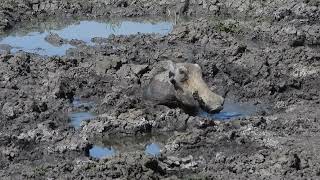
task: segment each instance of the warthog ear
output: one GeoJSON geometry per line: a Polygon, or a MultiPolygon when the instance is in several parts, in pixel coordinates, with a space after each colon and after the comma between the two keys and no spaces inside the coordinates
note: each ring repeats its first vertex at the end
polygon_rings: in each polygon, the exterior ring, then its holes
{"type": "Polygon", "coordinates": [[[176,67],[175,66],[173,62],[172,61],[168,61],[168,70],[172,72],[175,72],[176,67]]]}
{"type": "Polygon", "coordinates": [[[173,79],[175,75],[175,70],[176,68],[173,62],[172,61],[168,61],[168,68],[167,66],[169,73],[169,79],[173,79]]]}
{"type": "Polygon", "coordinates": [[[201,69],[200,65],[196,64],[194,64],[197,68],[201,70],[201,69]]]}
{"type": "Polygon", "coordinates": [[[180,82],[184,82],[184,81],[188,80],[188,72],[187,68],[183,67],[179,67],[177,70],[177,73],[176,71],[175,77],[176,81],[180,82]]]}
{"type": "Polygon", "coordinates": [[[174,77],[174,73],[171,71],[169,71],[169,77],[170,79],[174,77]]]}

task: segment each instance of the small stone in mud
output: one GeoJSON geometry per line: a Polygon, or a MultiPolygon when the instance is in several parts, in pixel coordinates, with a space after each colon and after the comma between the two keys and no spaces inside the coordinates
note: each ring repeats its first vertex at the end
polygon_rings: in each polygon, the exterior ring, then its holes
{"type": "Polygon", "coordinates": [[[289,40],[288,44],[292,47],[294,47],[303,46],[305,42],[306,38],[305,35],[299,35],[301,36],[296,35],[298,36],[294,37],[290,40],[289,40]]]}
{"type": "Polygon", "coordinates": [[[64,39],[59,36],[59,35],[55,33],[51,33],[45,37],[45,40],[49,43],[54,46],[60,46],[67,43],[67,40],[64,39]]]}
{"type": "Polygon", "coordinates": [[[71,39],[73,40],[70,40],[69,44],[73,46],[77,46],[84,45],[87,43],[85,41],[76,39],[71,39]]]}
{"type": "Polygon", "coordinates": [[[121,58],[111,55],[113,56],[101,56],[97,58],[96,63],[95,69],[97,74],[104,74],[110,69],[117,69],[122,65],[122,61],[121,58]]]}
{"type": "Polygon", "coordinates": [[[12,48],[13,47],[7,44],[0,44],[0,52],[3,51],[5,51],[10,52],[12,48]]]}
{"type": "Polygon", "coordinates": [[[9,103],[5,103],[2,109],[2,114],[3,114],[8,117],[13,118],[16,114],[14,110],[14,109],[13,105],[9,103]]]}
{"type": "Polygon", "coordinates": [[[108,38],[99,37],[95,37],[91,39],[91,42],[98,44],[108,43],[106,42],[108,42],[108,38]]]}
{"type": "Polygon", "coordinates": [[[134,74],[139,75],[140,74],[144,74],[142,73],[148,70],[148,65],[133,65],[132,64],[131,69],[134,73],[134,74]]]}

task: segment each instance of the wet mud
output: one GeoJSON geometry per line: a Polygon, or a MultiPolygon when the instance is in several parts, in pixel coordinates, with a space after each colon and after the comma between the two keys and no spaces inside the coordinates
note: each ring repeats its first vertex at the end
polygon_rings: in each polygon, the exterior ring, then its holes
{"type": "Polygon", "coordinates": [[[320,4],[316,1],[287,0],[283,1],[215,1],[136,1],[132,0],[114,1],[99,1],[69,0],[65,1],[33,0],[22,1],[14,0],[2,0],[0,7],[0,179],[305,179],[319,179],[320,171],[319,147],[320,87],[320,34],[319,28],[320,4]],[[204,80],[212,90],[226,99],[223,111],[213,114],[203,113],[191,114],[179,108],[147,103],[143,97],[143,90],[167,60],[177,63],[185,62],[198,64],[202,68],[204,80]]]}

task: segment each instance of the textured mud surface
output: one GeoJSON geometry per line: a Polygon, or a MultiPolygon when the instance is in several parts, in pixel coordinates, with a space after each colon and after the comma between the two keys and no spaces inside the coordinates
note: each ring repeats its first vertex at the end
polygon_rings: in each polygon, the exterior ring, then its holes
{"type": "Polygon", "coordinates": [[[27,1],[3,0],[0,4],[0,31],[3,35],[25,23],[43,20],[53,16],[67,16],[71,18],[100,18],[166,15],[177,23],[169,34],[164,36],[141,34],[125,36],[96,37],[94,47],[74,38],[75,47],[67,50],[66,55],[49,57],[24,52],[10,53],[11,46],[0,44],[0,179],[81,179],[117,178],[122,179],[271,179],[287,178],[296,179],[320,179],[320,160],[318,156],[320,149],[320,97],[320,28],[318,20],[320,15],[320,4],[316,1],[289,0],[277,1],[227,0],[222,2],[214,0],[187,1],[137,1],[133,0],[113,1],[91,1],[73,0],[61,1],[31,0],[27,1]],[[181,109],[145,103],[142,97],[143,89],[161,68],[163,61],[198,63],[203,70],[203,77],[212,90],[238,104],[249,104],[257,108],[254,112],[228,121],[222,121],[215,117],[189,115],[181,109]],[[90,150],[97,146],[104,148],[115,147],[120,152],[110,157],[100,158],[92,157],[90,150]],[[71,121],[74,113],[90,113],[92,116],[74,126],[71,121]],[[150,143],[159,143],[160,154],[156,156],[144,152],[150,143]],[[155,136],[169,135],[169,138],[148,140],[141,142],[131,140],[151,134],[155,136]],[[189,20],[183,23],[180,15],[187,15],[189,20]]]}

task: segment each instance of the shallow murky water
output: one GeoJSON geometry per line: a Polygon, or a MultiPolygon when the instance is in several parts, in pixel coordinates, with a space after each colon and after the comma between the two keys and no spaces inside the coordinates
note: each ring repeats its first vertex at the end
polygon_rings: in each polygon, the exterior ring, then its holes
{"type": "Polygon", "coordinates": [[[86,121],[94,118],[95,117],[92,113],[88,112],[73,112],[72,114],[71,112],[70,118],[71,122],[71,126],[77,129],[79,129],[81,127],[81,123],[82,121],[86,121]]]}
{"type": "Polygon", "coordinates": [[[94,158],[101,159],[114,156],[114,155],[129,152],[143,152],[148,155],[154,156],[158,156],[161,154],[161,150],[163,147],[166,141],[169,137],[168,135],[158,134],[149,134],[145,135],[128,137],[112,137],[104,138],[100,140],[96,141],[95,145],[89,150],[89,155],[94,158]]]}
{"type": "Polygon", "coordinates": [[[199,116],[209,118],[215,120],[230,120],[248,116],[251,115],[252,115],[258,111],[258,107],[252,104],[246,103],[238,103],[230,100],[226,100],[224,104],[224,109],[218,113],[213,114],[209,114],[209,113],[203,111],[199,113],[199,116]]]}
{"type": "Polygon", "coordinates": [[[78,97],[74,97],[74,98],[71,105],[72,105],[72,107],[76,109],[74,113],[73,111],[69,116],[71,126],[75,128],[75,129],[79,129],[81,126],[81,122],[83,121],[87,121],[93,119],[95,116],[91,113],[87,111],[84,111],[83,113],[83,108],[86,110],[88,110],[94,107],[95,103],[92,101],[79,98],[78,97]]]}
{"type": "Polygon", "coordinates": [[[116,35],[128,35],[140,33],[154,33],[162,35],[168,34],[172,29],[173,23],[166,21],[153,22],[143,21],[133,21],[127,20],[111,22],[112,21],[102,21],[87,20],[83,21],[78,21],[70,23],[66,23],[65,25],[57,24],[60,27],[51,26],[48,28],[43,29],[44,24],[38,27],[40,28],[33,27],[29,32],[25,32],[25,30],[21,29],[22,34],[18,31],[10,33],[6,36],[0,37],[0,44],[6,45],[10,45],[12,47],[11,52],[16,52],[20,50],[28,52],[51,56],[56,55],[60,56],[65,54],[66,50],[72,47],[74,47],[69,44],[64,44],[60,46],[53,45],[47,42],[44,38],[51,33],[55,33],[66,40],[70,40],[74,39],[81,40],[88,44],[92,44],[91,39],[95,37],[107,37],[113,34],[116,35]]]}
{"type": "Polygon", "coordinates": [[[116,153],[114,149],[112,148],[103,147],[99,146],[93,146],[89,151],[89,155],[94,158],[100,159],[110,157],[115,155],[116,153]]]}
{"type": "Polygon", "coordinates": [[[153,156],[158,156],[161,152],[161,148],[159,144],[155,143],[150,143],[152,144],[149,144],[146,146],[145,153],[153,156]]]}

